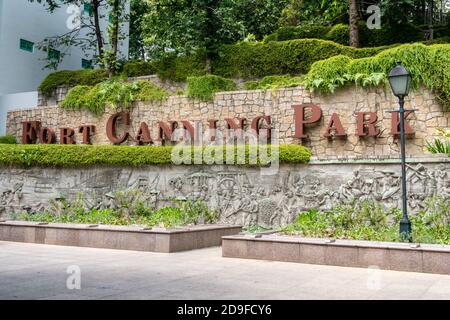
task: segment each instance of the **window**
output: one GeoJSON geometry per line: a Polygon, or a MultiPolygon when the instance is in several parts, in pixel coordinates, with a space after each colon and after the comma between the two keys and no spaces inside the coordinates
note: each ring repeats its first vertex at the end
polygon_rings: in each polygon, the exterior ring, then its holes
{"type": "Polygon", "coordinates": [[[86,3],[86,1],[83,5],[83,12],[90,15],[91,13],[92,15],[92,7],[90,3],[86,3]]]}
{"type": "Polygon", "coordinates": [[[60,51],[59,51],[55,49],[49,48],[48,53],[48,59],[53,60],[59,61],[60,59],[60,51]]]}
{"type": "Polygon", "coordinates": [[[82,68],[85,69],[93,69],[92,62],[92,60],[82,59],[82,68]]]}
{"type": "Polygon", "coordinates": [[[29,52],[33,52],[34,48],[34,44],[33,42],[22,39],[20,39],[20,49],[29,52]]]}

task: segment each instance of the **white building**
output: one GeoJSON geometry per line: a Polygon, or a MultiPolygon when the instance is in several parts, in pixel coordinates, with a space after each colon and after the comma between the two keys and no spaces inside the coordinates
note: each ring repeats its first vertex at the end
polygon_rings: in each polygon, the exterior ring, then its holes
{"type": "MultiPolygon", "coordinates": [[[[49,63],[44,59],[50,54],[58,57],[62,51],[66,53],[57,70],[75,70],[88,67],[95,52],[83,52],[79,47],[61,48],[55,48],[46,52],[38,49],[36,45],[47,37],[61,35],[67,33],[73,25],[74,15],[77,11],[84,15],[89,15],[89,6],[85,5],[77,10],[72,7],[63,6],[52,13],[48,12],[42,4],[25,0],[0,0],[0,135],[5,134],[5,122],[7,111],[15,109],[35,107],[37,103],[37,88],[43,79],[54,70],[43,68],[49,63]]],[[[126,58],[128,54],[128,36],[120,43],[120,55],[126,58]]],[[[106,39],[106,27],[108,23],[106,17],[101,26],[106,39]]],[[[128,22],[122,29],[128,35],[128,22]]]]}

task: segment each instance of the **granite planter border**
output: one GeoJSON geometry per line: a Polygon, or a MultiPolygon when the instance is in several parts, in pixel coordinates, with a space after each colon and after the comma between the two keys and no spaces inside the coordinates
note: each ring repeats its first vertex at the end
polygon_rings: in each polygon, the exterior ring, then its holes
{"type": "Polygon", "coordinates": [[[221,245],[221,237],[237,234],[242,230],[242,226],[216,225],[202,225],[169,229],[159,228],[147,229],[140,227],[70,224],[45,224],[34,222],[10,221],[0,222],[0,241],[22,242],[39,244],[116,249],[168,253],[199,249],[221,245]]]}
{"type": "Polygon", "coordinates": [[[311,264],[340,266],[344,267],[375,268],[389,270],[442,274],[450,275],[450,246],[446,245],[396,243],[346,240],[335,240],[304,238],[294,236],[270,235],[239,235],[223,237],[222,253],[223,257],[267,260],[311,264]]]}

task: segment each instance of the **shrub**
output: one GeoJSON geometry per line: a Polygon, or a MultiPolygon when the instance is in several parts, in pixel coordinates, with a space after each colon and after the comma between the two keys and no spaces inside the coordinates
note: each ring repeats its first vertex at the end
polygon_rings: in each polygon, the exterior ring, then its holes
{"type": "Polygon", "coordinates": [[[293,87],[297,87],[302,85],[304,77],[302,76],[294,76],[285,75],[281,76],[267,76],[259,81],[249,81],[244,83],[245,89],[250,90],[264,89],[262,90],[270,89],[275,89],[293,87]]]}
{"type": "Polygon", "coordinates": [[[61,107],[72,110],[79,110],[85,108],[98,115],[102,113],[107,105],[111,106],[115,108],[120,107],[129,107],[135,101],[161,101],[167,99],[169,95],[167,91],[148,81],[141,80],[133,82],[125,82],[117,80],[108,80],[92,87],[86,86],[77,86],[71,89],[63,101],[61,107]]]}
{"type": "Polygon", "coordinates": [[[5,135],[7,136],[0,136],[0,144],[16,144],[16,138],[14,136],[10,135],[5,135]]]}
{"type": "MultiPolygon", "coordinates": [[[[76,145],[2,145],[0,148],[0,165],[8,166],[13,165],[23,166],[62,167],[81,167],[97,165],[135,166],[152,165],[164,165],[173,164],[172,159],[172,155],[173,147],[167,146],[143,146],[139,147],[129,146],[98,146],[76,145]]],[[[298,145],[280,145],[279,152],[279,159],[281,163],[308,163],[311,157],[311,152],[305,147],[298,145]]],[[[245,163],[249,164],[249,146],[245,147],[233,147],[236,159],[239,149],[245,149],[245,163]]],[[[224,147],[217,147],[212,151],[223,153],[223,159],[226,160],[224,147]]],[[[188,149],[192,154],[191,159],[194,160],[194,149],[188,149]]],[[[206,159],[203,159],[206,165],[206,159]]]]}
{"type": "Polygon", "coordinates": [[[283,41],[297,39],[313,38],[318,39],[326,39],[326,35],[331,29],[330,27],[321,25],[307,24],[308,25],[292,26],[282,27],[278,29],[275,33],[273,33],[265,38],[264,41],[266,43],[272,41],[283,41]]]}
{"type": "Polygon", "coordinates": [[[99,69],[94,70],[86,70],[64,71],[60,71],[50,74],[43,80],[38,89],[45,95],[50,96],[53,94],[57,87],[61,86],[72,87],[78,85],[85,85],[92,86],[105,80],[108,78],[106,71],[99,69]]]}
{"type": "MultiPolygon", "coordinates": [[[[382,46],[394,44],[417,42],[423,40],[423,33],[422,28],[409,24],[394,25],[389,28],[384,27],[381,29],[369,29],[366,23],[360,21],[359,26],[360,47],[369,47],[382,46]]],[[[315,39],[330,40],[343,45],[349,45],[349,26],[345,24],[337,24],[331,27],[319,25],[312,25],[308,24],[294,27],[282,27],[272,34],[266,37],[264,41],[266,43],[272,41],[281,41],[299,39],[315,39]]],[[[450,36],[448,27],[443,27],[439,28],[435,28],[435,38],[450,36]]]]}
{"type": "Polygon", "coordinates": [[[349,45],[349,39],[350,41],[349,34],[349,26],[344,24],[338,24],[334,26],[333,26],[329,32],[325,35],[325,39],[330,40],[343,45],[349,45]]]}
{"type": "Polygon", "coordinates": [[[136,60],[131,60],[133,61],[129,61],[124,65],[123,69],[122,74],[123,75],[127,77],[136,77],[143,76],[152,75],[156,73],[156,69],[153,64],[149,62],[136,60]]]}
{"type": "Polygon", "coordinates": [[[269,76],[267,75],[301,74],[306,73],[314,62],[342,54],[354,58],[360,58],[372,56],[388,48],[389,47],[368,48],[360,49],[341,45],[328,40],[306,39],[302,39],[280,42],[270,42],[266,44],[260,43],[253,44],[243,43],[232,45],[226,45],[221,48],[218,58],[213,61],[213,69],[215,74],[225,77],[241,77],[248,78],[269,76]]]}
{"type": "Polygon", "coordinates": [[[450,154],[450,130],[438,129],[436,133],[444,139],[440,139],[436,138],[431,142],[427,142],[427,147],[428,151],[434,154],[450,154]]]}
{"type": "Polygon", "coordinates": [[[157,71],[158,76],[163,80],[169,80],[177,82],[181,82],[185,81],[188,77],[205,75],[207,72],[205,62],[205,56],[203,52],[199,50],[199,52],[190,56],[170,56],[154,62],[154,65],[157,71]]]}
{"type": "Polygon", "coordinates": [[[417,89],[419,85],[423,85],[432,90],[434,90],[444,106],[450,106],[450,56],[450,45],[445,44],[428,46],[421,44],[408,44],[386,50],[373,57],[362,59],[353,59],[347,56],[336,56],[313,64],[310,71],[305,79],[305,86],[312,90],[319,90],[325,92],[332,92],[338,87],[353,83],[364,86],[375,86],[386,81],[389,73],[397,61],[402,61],[403,65],[410,71],[413,77],[413,87],[417,89]]]}
{"type": "Polygon", "coordinates": [[[213,75],[205,75],[207,76],[193,77],[189,77],[187,80],[187,93],[188,97],[193,98],[197,98],[203,100],[213,100],[215,93],[223,91],[232,91],[238,89],[234,81],[217,76],[213,75]]]}

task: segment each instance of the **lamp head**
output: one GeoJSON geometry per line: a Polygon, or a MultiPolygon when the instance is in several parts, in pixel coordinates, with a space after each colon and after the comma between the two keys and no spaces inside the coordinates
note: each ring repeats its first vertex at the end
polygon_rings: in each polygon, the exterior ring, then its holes
{"type": "Polygon", "coordinates": [[[389,75],[389,79],[390,85],[394,95],[399,98],[403,98],[409,94],[411,83],[412,78],[410,74],[407,69],[402,66],[401,62],[397,62],[396,68],[392,69],[389,75]]]}

